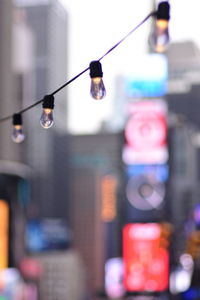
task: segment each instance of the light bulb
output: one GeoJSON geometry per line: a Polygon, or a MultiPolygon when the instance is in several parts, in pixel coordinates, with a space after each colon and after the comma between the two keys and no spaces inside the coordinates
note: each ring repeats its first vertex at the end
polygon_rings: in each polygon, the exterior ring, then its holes
{"type": "Polygon", "coordinates": [[[104,96],[105,98],[106,92],[105,87],[103,81],[101,77],[96,77],[91,79],[91,85],[90,92],[92,97],[97,100],[101,100],[104,96]]]}
{"type": "Polygon", "coordinates": [[[40,123],[42,127],[46,129],[50,128],[53,124],[53,116],[54,100],[54,96],[52,95],[48,95],[44,97],[43,106],[43,111],[40,119],[40,123]]]}
{"type": "Polygon", "coordinates": [[[166,20],[157,20],[156,23],[154,30],[154,31],[151,36],[149,41],[150,43],[151,48],[155,51],[159,53],[161,53],[165,52],[169,44],[169,38],[168,25],[168,21],[166,20]]]}
{"type": "Polygon", "coordinates": [[[13,117],[13,131],[12,136],[11,136],[13,141],[16,143],[20,143],[24,141],[25,137],[25,136],[22,129],[22,119],[21,114],[14,114],[13,117]]]}
{"type": "Polygon", "coordinates": [[[43,128],[50,128],[53,124],[53,110],[51,109],[44,108],[40,119],[40,124],[41,124],[43,128]]]}
{"type": "Polygon", "coordinates": [[[12,136],[12,140],[16,143],[22,143],[20,142],[24,141],[25,137],[24,133],[23,135],[22,126],[20,125],[15,125],[13,131],[12,136]]]}
{"type": "Polygon", "coordinates": [[[90,72],[91,82],[90,93],[92,97],[96,100],[100,100],[105,97],[106,93],[105,87],[102,79],[103,75],[103,74],[100,61],[92,61],[90,64],[90,72]]]}
{"type": "Polygon", "coordinates": [[[158,9],[156,13],[156,20],[155,22],[153,31],[151,35],[150,36],[149,41],[151,48],[155,51],[159,53],[161,53],[165,52],[168,46],[169,42],[169,36],[168,25],[170,17],[169,13],[170,7],[168,2],[162,2],[158,5],[158,9]]]}

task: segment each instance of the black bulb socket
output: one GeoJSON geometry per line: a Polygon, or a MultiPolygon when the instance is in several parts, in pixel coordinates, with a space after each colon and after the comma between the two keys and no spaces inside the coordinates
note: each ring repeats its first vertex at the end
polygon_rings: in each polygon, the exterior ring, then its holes
{"type": "Polygon", "coordinates": [[[159,3],[156,15],[157,19],[158,20],[162,19],[163,20],[169,20],[170,18],[170,6],[168,2],[166,1],[159,3]]]}
{"type": "Polygon", "coordinates": [[[101,77],[102,79],[103,75],[101,64],[99,61],[92,61],[90,64],[90,77],[92,78],[101,77]]]}
{"type": "Polygon", "coordinates": [[[22,125],[22,118],[21,114],[17,113],[13,115],[13,124],[14,126],[18,125],[22,125]]]}
{"type": "Polygon", "coordinates": [[[52,95],[46,95],[43,100],[42,108],[43,107],[45,109],[52,109],[53,111],[54,107],[54,96],[52,95]]]}

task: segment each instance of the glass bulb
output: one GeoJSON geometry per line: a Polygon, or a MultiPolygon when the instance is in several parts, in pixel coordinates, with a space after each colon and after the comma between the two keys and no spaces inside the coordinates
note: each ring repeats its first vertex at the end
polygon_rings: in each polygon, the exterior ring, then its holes
{"type": "Polygon", "coordinates": [[[24,141],[25,137],[25,135],[23,133],[22,129],[22,125],[14,125],[14,127],[12,135],[12,140],[16,143],[20,143],[24,141]]]}
{"type": "Polygon", "coordinates": [[[91,79],[91,86],[90,93],[93,98],[97,100],[101,100],[104,96],[105,98],[106,92],[105,87],[103,81],[101,77],[96,77],[91,79]]]}
{"type": "Polygon", "coordinates": [[[159,53],[163,53],[166,50],[169,43],[169,37],[168,26],[168,22],[169,21],[160,19],[156,21],[156,25],[154,31],[150,37],[150,39],[149,41],[152,49],[159,53]]]}
{"type": "Polygon", "coordinates": [[[43,112],[40,119],[40,123],[42,127],[46,129],[51,127],[53,124],[53,109],[48,108],[45,108],[44,107],[43,112]]]}

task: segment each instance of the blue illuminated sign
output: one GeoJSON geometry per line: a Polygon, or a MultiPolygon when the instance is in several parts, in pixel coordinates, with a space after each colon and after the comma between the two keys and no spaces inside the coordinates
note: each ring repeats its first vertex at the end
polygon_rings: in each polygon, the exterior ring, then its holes
{"type": "Polygon", "coordinates": [[[152,164],[146,165],[139,165],[133,164],[135,165],[127,165],[126,170],[126,174],[130,177],[138,176],[148,174],[154,174],[156,179],[160,182],[166,182],[169,176],[169,168],[167,164],[160,164],[150,165],[152,164]]]}
{"type": "Polygon", "coordinates": [[[200,299],[200,288],[196,287],[195,288],[191,288],[187,290],[187,291],[182,294],[183,295],[183,299],[188,300],[196,300],[200,299]]]}
{"type": "Polygon", "coordinates": [[[48,219],[35,220],[31,220],[27,222],[26,229],[26,237],[25,235],[26,245],[27,249],[31,252],[39,252],[51,250],[60,250],[68,248],[71,240],[71,233],[64,219],[52,219],[46,218],[48,219]]]}
{"type": "Polygon", "coordinates": [[[167,65],[167,61],[165,56],[161,54],[148,54],[141,58],[142,59],[138,58],[134,61],[133,70],[131,74],[125,78],[125,92],[128,97],[132,98],[155,97],[160,97],[164,96],[167,92],[167,79],[168,75],[167,65]]]}

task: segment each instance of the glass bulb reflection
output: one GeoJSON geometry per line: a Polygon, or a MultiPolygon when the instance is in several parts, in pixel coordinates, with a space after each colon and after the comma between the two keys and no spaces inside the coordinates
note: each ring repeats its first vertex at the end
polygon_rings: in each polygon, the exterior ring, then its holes
{"type": "Polygon", "coordinates": [[[149,40],[151,48],[155,51],[159,53],[163,53],[167,49],[169,42],[168,22],[169,21],[165,20],[159,19],[161,20],[157,20],[156,23],[154,31],[151,35],[149,40]]]}
{"type": "Polygon", "coordinates": [[[40,123],[42,127],[46,129],[51,127],[53,124],[53,109],[48,108],[44,108],[40,119],[40,123]]]}
{"type": "Polygon", "coordinates": [[[22,129],[22,125],[14,125],[14,127],[13,131],[12,136],[11,135],[13,141],[16,143],[20,143],[24,141],[25,137],[25,135],[23,133],[22,129]]]}
{"type": "Polygon", "coordinates": [[[106,93],[105,87],[103,81],[101,77],[96,77],[91,79],[91,86],[90,93],[93,98],[97,100],[100,100],[105,97],[106,93]]]}

